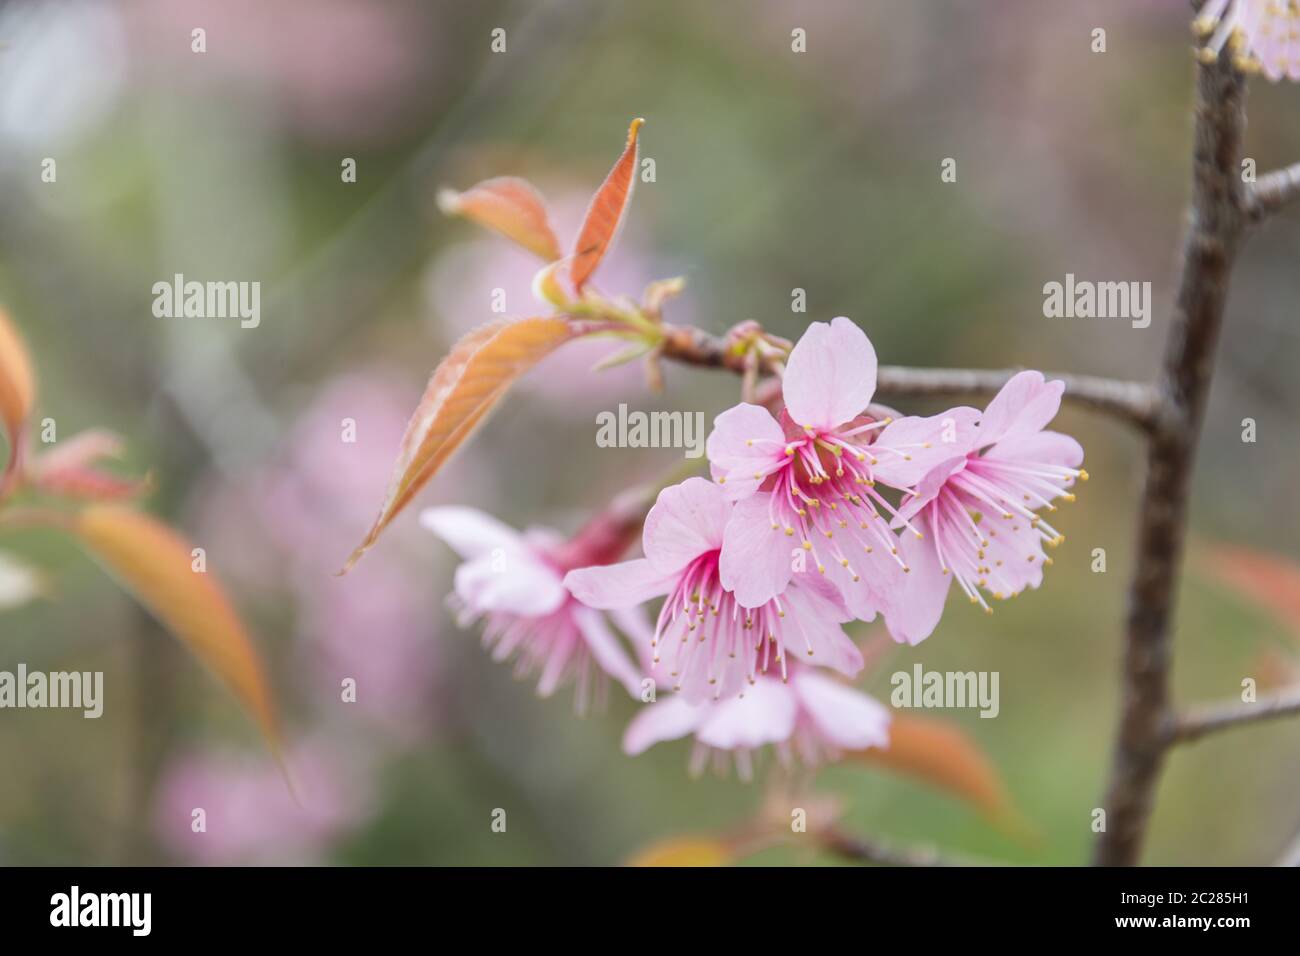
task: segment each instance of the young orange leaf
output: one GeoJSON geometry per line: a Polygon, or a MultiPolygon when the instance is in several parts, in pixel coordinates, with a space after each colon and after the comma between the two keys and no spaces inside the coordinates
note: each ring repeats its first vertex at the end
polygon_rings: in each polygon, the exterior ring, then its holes
{"type": "MultiPolygon", "coordinates": [[[[4,310],[0,308],[0,423],[4,428],[9,447],[9,458],[5,471],[6,475],[18,467],[22,450],[22,433],[35,397],[35,378],[27,351],[21,337],[4,310]]],[[[5,483],[0,479],[0,488],[5,483]]]]}
{"type": "Polygon", "coordinates": [[[643,848],[626,861],[626,865],[637,867],[717,867],[729,865],[735,861],[735,853],[728,843],[718,839],[703,837],[679,837],[660,841],[643,848]]]}
{"type": "Polygon", "coordinates": [[[625,149],[593,198],[575,244],[569,274],[575,292],[580,293],[616,237],[631,198],[637,170],[638,142],[639,131],[645,120],[638,118],[631,122],[625,149]]]}
{"type": "Polygon", "coordinates": [[[240,619],[211,572],[194,570],[191,545],[167,526],[141,512],[110,505],[91,505],[73,519],[70,529],[108,572],[225,683],[252,715],[276,751],[278,739],[271,698],[261,661],[240,619]]]}
{"type": "Polygon", "coordinates": [[[563,317],[537,317],[489,322],[464,336],[437,367],[405,432],[381,511],[361,545],[354,551],[343,570],[345,574],[375,542],[384,529],[470,435],[520,375],[576,333],[563,317]]]}
{"type": "Polygon", "coordinates": [[[544,200],[538,190],[525,180],[517,177],[500,177],[480,182],[462,193],[446,188],[438,193],[438,205],[447,215],[458,215],[498,232],[549,262],[561,258],[560,246],[549,222],[544,200]]]}
{"type": "Polygon", "coordinates": [[[891,718],[889,747],[885,749],[874,748],[852,753],[851,758],[864,764],[881,766],[922,780],[973,804],[990,820],[1010,832],[1024,833],[1024,825],[1013,805],[996,768],[974,741],[961,729],[945,721],[915,717],[895,712],[891,718]]]}

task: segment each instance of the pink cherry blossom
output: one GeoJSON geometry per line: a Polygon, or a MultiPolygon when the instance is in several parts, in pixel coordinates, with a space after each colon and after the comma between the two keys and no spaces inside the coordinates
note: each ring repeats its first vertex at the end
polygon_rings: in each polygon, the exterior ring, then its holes
{"type": "Polygon", "coordinates": [[[1055,511],[1054,499],[1074,500],[1068,488],[1088,474],[1079,468],[1084,451],[1072,437],[1043,429],[1056,415],[1065,384],[1059,381],[1046,382],[1040,372],[1026,371],[1014,376],[988,404],[971,445],[932,469],[919,483],[915,495],[902,505],[895,520],[920,530],[924,538],[902,537],[904,555],[913,569],[900,608],[900,627],[912,644],[931,632],[940,616],[950,580],[956,580],[970,601],[991,610],[981,591],[988,590],[995,599],[1007,598],[1041,583],[1044,564],[1050,564],[1042,545],[1054,546],[1064,538],[1036,513],[1040,510],[1055,511]]]}
{"type": "Polygon", "coordinates": [[[1276,81],[1284,77],[1300,81],[1300,6],[1293,0],[1207,0],[1194,24],[1198,33],[1207,38],[1201,53],[1203,59],[1213,63],[1226,45],[1238,69],[1261,70],[1271,80],[1276,81]]]}
{"type": "Polygon", "coordinates": [[[719,486],[703,478],[692,478],[662,491],[644,523],[643,544],[645,557],[611,566],[570,571],[564,582],[581,602],[599,608],[629,608],[666,594],[652,640],[654,666],[665,662],[684,700],[691,703],[736,695],[774,664],[787,674],[787,649],[814,664],[826,665],[852,677],[862,668],[862,656],[840,626],[852,618],[837,593],[816,574],[800,574],[779,593],[747,607],[721,582],[720,557],[732,507],[719,486]]]}
{"type": "Polygon", "coordinates": [[[679,694],[649,705],[628,725],[622,745],[629,755],[638,755],[656,743],[693,734],[696,740],[691,760],[691,772],[698,775],[711,757],[721,769],[732,758],[742,779],[751,778],[753,753],[766,745],[773,745],[780,761],[788,766],[797,760],[810,767],[837,759],[841,752],[888,746],[890,717],[888,709],[868,695],[791,659],[786,681],[773,673],[761,674],[743,695],[725,700],[691,703],[679,694]]]}
{"type": "MultiPolygon", "coordinates": [[[[576,708],[582,714],[594,699],[599,704],[605,693],[606,675],[615,678],[632,696],[639,696],[641,677],[603,616],[573,597],[564,586],[564,573],[573,567],[611,559],[607,534],[596,528],[568,543],[555,532],[538,528],[522,534],[480,511],[465,507],[436,507],[421,513],[421,523],[444,540],[464,560],[455,573],[453,594],[447,598],[462,627],[484,617],[483,640],[498,661],[514,658],[519,677],[539,673],[538,694],[549,697],[560,685],[573,679],[577,687],[576,708]],[[599,547],[587,547],[585,541],[599,542],[599,547]]],[[[633,613],[616,615],[617,623],[632,636],[648,632],[645,622],[633,613]]]]}
{"type": "Polygon", "coordinates": [[[181,861],[205,865],[318,864],[327,857],[331,847],[367,821],[377,808],[367,756],[340,747],[337,740],[317,737],[295,743],[285,760],[296,790],[286,784],[285,770],[265,753],[209,750],[181,755],[166,768],[159,783],[153,814],[153,827],[165,849],[181,861]],[[203,828],[196,828],[194,810],[203,809],[203,828]]]}
{"type": "Polygon", "coordinates": [[[792,350],[782,379],[785,410],[779,420],[759,405],[740,404],[718,416],[706,446],[714,476],[737,506],[722,548],[721,578],[744,607],[759,605],[784,589],[792,576],[791,546],[804,549],[811,569],[827,576],[855,617],[869,621],[882,611],[888,620],[908,568],[889,520],[897,512],[877,484],[907,489],[947,456],[974,426],[978,411],[956,408],[947,414],[944,441],[931,441],[931,420],[879,418],[865,414],[875,391],[877,359],[868,337],[849,319],[840,316],[831,323],[813,323],[792,350]]]}

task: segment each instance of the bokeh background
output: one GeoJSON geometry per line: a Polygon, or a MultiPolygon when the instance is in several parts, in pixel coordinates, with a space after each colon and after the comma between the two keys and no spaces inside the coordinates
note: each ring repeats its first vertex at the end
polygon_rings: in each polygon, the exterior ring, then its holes
{"type": "MultiPolygon", "coordinates": [[[[568,691],[540,701],[444,610],[454,559],[408,512],[349,578],[333,576],[377,509],[405,420],[447,343],[491,315],[491,290],[504,287],[510,313],[528,313],[533,263],[505,243],[436,213],[435,189],[508,173],[528,176],[551,198],[566,239],[637,115],[658,181],[638,187],[625,233],[599,276],[604,290],[638,295],[648,279],[683,274],[689,286],[667,317],[718,332],[748,317],[793,339],[808,322],[846,313],[868,331],[884,363],[1042,368],[1150,379],[1165,335],[1188,175],[1191,13],[1185,3],[892,0],[565,0],[377,2],[370,0],[159,0],[0,4],[0,296],[30,342],[41,377],[40,416],[55,417],[62,436],[99,424],[127,437],[127,472],[152,470],[158,488],[146,505],[204,546],[269,658],[304,802],[298,807],[235,701],[74,547],[51,533],[8,534],[0,547],[43,569],[50,596],[0,614],[0,668],[104,670],[107,707],[97,722],[66,711],[0,711],[0,863],[596,864],[617,862],[662,837],[728,830],[760,806],[763,784],[687,776],[684,741],[626,758],[619,739],[637,704],[615,697],[605,713],[576,720],[568,691]],[[174,275],[262,282],[262,325],[153,317],[151,285],[174,275]],[[1044,319],[1042,285],[1071,273],[1095,280],[1150,280],[1154,322],[1044,319]],[[208,833],[189,832],[191,807],[208,809],[208,833]],[[358,703],[339,701],[344,676],[359,680],[358,703]],[[358,421],[357,443],[339,441],[343,417],[358,421]],[[510,814],[506,835],[488,828],[496,807],[510,814]],[[793,288],[807,290],[807,314],[790,312],[793,288]],[[791,52],[791,29],[807,30],[807,53],[791,52]],[[57,183],[40,181],[43,158],[57,159],[57,183]],[[939,181],[945,157],[957,159],[957,183],[939,181]],[[206,29],[207,53],[190,52],[193,28],[206,29]],[[507,52],[489,52],[495,27],[506,29],[507,52]],[[357,182],[340,181],[343,158],[356,159],[357,182]],[[1095,27],[1106,29],[1106,53],[1091,52],[1095,27]]],[[[932,639],[884,659],[862,683],[883,700],[894,669],[999,670],[1001,716],[946,712],[991,755],[1038,839],[1012,840],[959,801],[915,782],[861,767],[824,770],[815,788],[841,797],[850,829],[996,859],[1048,865],[1085,861],[1108,758],[1141,446],[1118,426],[1068,410],[1057,424],[1082,439],[1093,479],[1058,524],[1067,537],[1043,588],[984,617],[956,600],[932,639]],[[1107,549],[1107,573],[1089,570],[1096,547],[1107,549]]],[[[1235,697],[1245,676],[1279,680],[1300,656],[1291,624],[1224,586],[1214,541],[1297,554],[1296,221],[1284,216],[1250,242],[1237,271],[1195,485],[1193,558],[1179,605],[1176,692],[1182,702],[1235,697]],[[1242,418],[1258,421],[1258,442],[1241,442],[1242,418]]],[[[633,368],[587,375],[603,349],[551,357],[418,502],[472,504],[513,523],[571,530],[619,489],[681,463],[674,451],[597,449],[595,412],[616,407],[702,409],[709,419],[737,398],[735,379],[670,367],[666,394],[654,397],[633,368]]],[[[1300,824],[1300,730],[1293,722],[1226,734],[1174,753],[1161,786],[1146,861],[1166,864],[1271,862],[1300,824]]],[[[1300,159],[1300,89],[1253,82],[1247,152],[1265,169],[1300,159]]],[[[756,862],[833,862],[808,850],[776,846],[756,862]]]]}

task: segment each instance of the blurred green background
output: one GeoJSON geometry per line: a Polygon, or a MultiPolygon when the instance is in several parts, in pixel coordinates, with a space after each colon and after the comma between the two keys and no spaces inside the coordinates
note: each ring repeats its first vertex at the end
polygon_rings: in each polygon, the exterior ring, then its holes
{"type": "MultiPolygon", "coordinates": [[[[530,263],[502,242],[436,213],[434,191],[505,173],[527,176],[554,202],[565,242],[636,115],[657,181],[639,185],[624,234],[599,276],[604,290],[638,296],[649,279],[684,274],[689,284],[666,317],[719,332],[746,318],[795,339],[808,321],[852,316],[888,364],[1042,368],[1151,379],[1166,332],[1188,174],[1191,59],[1187,4],[817,0],[369,2],[362,0],[158,0],[134,3],[7,3],[0,7],[0,297],[29,341],[40,375],[39,417],[55,418],[61,436],[102,425],[127,437],[129,473],[151,470],[158,486],[147,505],[205,547],[269,658],[305,796],[294,807],[254,731],[230,696],[74,547],[50,533],[7,534],[0,546],[45,570],[53,595],[0,614],[0,668],[104,670],[106,713],[97,722],[66,711],[0,711],[0,863],[287,862],[438,864],[615,863],[664,836],[730,830],[761,804],[763,784],[687,776],[683,741],[628,759],[619,739],[637,704],[613,698],[604,713],[575,720],[568,689],[543,702],[442,609],[455,561],[409,512],[354,577],[333,576],[377,509],[405,419],[448,342],[491,315],[491,290],[506,288],[509,313],[529,313],[530,263]],[[1042,286],[1065,277],[1152,282],[1153,324],[1043,318],[1042,286]],[[261,323],[155,318],[150,287],[173,277],[262,282],[261,323]],[[358,705],[339,702],[340,677],[358,677],[358,705]],[[192,806],[208,808],[208,834],[189,832],[192,806]],[[358,421],[357,445],[337,441],[342,417],[358,421]],[[507,809],[508,833],[490,832],[492,809],[507,809]],[[793,288],[806,289],[808,313],[791,313],[793,288]],[[957,182],[940,182],[940,162],[957,159],[957,182]],[[791,52],[792,29],[806,30],[807,53],[791,52]],[[206,30],[206,53],[191,52],[192,29],[206,30]],[[341,182],[343,159],[356,159],[357,182],[341,182]],[[45,157],[57,160],[57,182],[40,180],[45,157]],[[490,52],[493,29],[506,30],[506,52],[490,52]]],[[[882,772],[837,766],[814,785],[843,799],[851,830],[1033,865],[1084,862],[1107,767],[1141,447],[1120,427],[1067,409],[1056,424],[1083,441],[1092,478],[1057,525],[1067,538],[1043,587],[985,617],[955,599],[936,635],[916,649],[897,649],[862,685],[885,701],[893,669],[1000,671],[999,718],[947,711],[993,758],[1039,840],[1014,842],[950,796],[882,772]],[[1107,573],[1089,570],[1096,547],[1107,549],[1107,573]]],[[[1295,554],[1298,380],[1294,374],[1297,220],[1283,217],[1251,242],[1237,269],[1195,486],[1193,537],[1295,554]],[[1258,442],[1241,442],[1242,418],[1258,421],[1258,442]]],[[[719,412],[737,399],[737,382],[722,374],[669,368],[667,393],[652,397],[632,368],[586,377],[598,351],[543,364],[418,503],[461,503],[568,532],[619,489],[681,463],[673,451],[597,449],[594,413],[618,404],[719,412]]],[[[1300,823],[1300,730],[1293,722],[1226,734],[1174,753],[1159,791],[1146,862],[1250,865],[1274,860],[1300,823]]],[[[1180,702],[1229,698],[1270,659],[1300,660],[1288,626],[1215,583],[1212,563],[1196,559],[1180,594],[1175,691],[1180,702]]],[[[1247,152],[1263,170],[1300,159],[1299,90],[1252,82],[1247,152]]],[[[799,848],[775,848],[757,862],[831,862],[799,848]]]]}

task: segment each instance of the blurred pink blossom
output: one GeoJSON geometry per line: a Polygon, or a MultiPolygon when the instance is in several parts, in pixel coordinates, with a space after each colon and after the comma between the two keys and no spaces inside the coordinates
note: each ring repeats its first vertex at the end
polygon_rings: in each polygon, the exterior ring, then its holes
{"type": "Polygon", "coordinates": [[[423,27],[428,14],[410,2],[373,3],[366,0],[222,0],[221,4],[194,0],[141,0],[128,6],[128,32],[141,48],[140,62],[153,60],[170,82],[178,63],[229,84],[255,86],[259,102],[271,102],[299,130],[322,141],[352,143],[385,139],[418,115],[422,93],[434,83],[440,56],[430,54],[438,39],[437,32],[423,27]],[[198,56],[191,49],[192,30],[205,29],[206,52],[198,56]]]}
{"type": "MultiPolygon", "coordinates": [[[[599,520],[569,542],[553,532],[538,528],[522,535],[487,514],[471,508],[445,507],[424,510],[420,521],[443,540],[466,561],[455,572],[455,591],[447,600],[464,626],[484,617],[484,640],[496,660],[514,659],[519,676],[540,672],[538,695],[548,697],[564,682],[572,680],[576,685],[576,710],[584,713],[594,697],[599,704],[604,695],[607,676],[615,678],[634,698],[639,693],[641,676],[602,614],[574,599],[563,584],[564,573],[574,567],[603,563],[618,557],[626,548],[626,535],[606,533],[599,520]]],[[[648,630],[636,611],[615,615],[620,625],[631,638],[649,638],[648,630]]]]}
{"type": "Polygon", "coordinates": [[[347,756],[323,741],[308,741],[291,749],[285,762],[295,787],[292,793],[280,768],[269,755],[210,752],[186,755],[169,766],[161,781],[154,811],[154,830],[167,850],[183,861],[203,865],[268,864],[284,865],[317,863],[325,858],[332,844],[366,819],[371,811],[372,796],[365,773],[358,772],[355,755],[347,756]],[[196,833],[198,810],[202,810],[203,831],[196,833]]]}
{"type": "MultiPolygon", "coordinates": [[[[374,502],[381,499],[414,397],[386,382],[384,373],[349,375],[328,385],[291,427],[274,461],[211,492],[203,506],[211,556],[218,566],[231,568],[238,583],[272,598],[287,590],[296,603],[297,647],[304,671],[315,676],[319,699],[339,701],[343,678],[356,680],[356,709],[383,724],[388,733],[407,736],[421,732],[433,718],[438,654],[434,621],[439,618],[436,597],[426,585],[425,557],[415,545],[414,522],[393,527],[390,548],[343,578],[335,574],[373,516],[374,502]],[[248,541],[268,541],[268,548],[248,548],[248,541]]],[[[464,456],[452,468],[475,470],[473,456],[464,456]]],[[[487,475],[474,480],[475,487],[492,487],[487,475]]]]}

